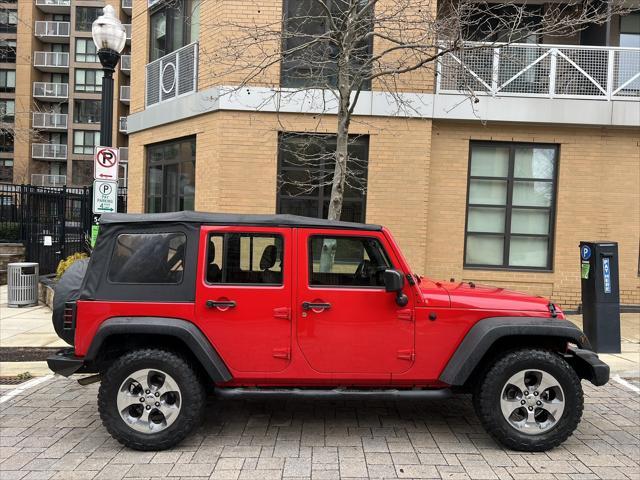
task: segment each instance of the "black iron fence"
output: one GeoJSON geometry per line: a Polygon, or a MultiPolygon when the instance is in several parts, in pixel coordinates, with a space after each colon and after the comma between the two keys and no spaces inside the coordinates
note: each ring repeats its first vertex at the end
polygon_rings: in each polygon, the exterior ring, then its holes
{"type": "MultiPolygon", "coordinates": [[[[41,274],[54,273],[59,261],[74,253],[88,251],[88,240],[93,219],[92,210],[92,187],[75,188],[69,187],[54,188],[29,185],[0,184],[0,242],[19,242],[25,244],[27,261],[39,262],[41,274]]],[[[126,212],[127,188],[120,188],[118,194],[118,212],[126,212]]]]}

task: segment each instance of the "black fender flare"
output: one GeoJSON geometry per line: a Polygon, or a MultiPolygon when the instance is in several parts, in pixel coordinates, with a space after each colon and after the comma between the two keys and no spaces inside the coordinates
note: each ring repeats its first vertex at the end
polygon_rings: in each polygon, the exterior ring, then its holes
{"type": "Polygon", "coordinates": [[[462,341],[440,375],[439,380],[449,385],[456,386],[464,385],[473,371],[493,344],[498,340],[505,337],[523,337],[530,336],[559,338],[575,344],[580,348],[590,350],[590,344],[583,332],[570,321],[551,318],[523,317],[491,317],[479,321],[471,328],[462,341]]]}
{"type": "Polygon", "coordinates": [[[183,319],[162,317],[112,317],[101,324],[96,333],[84,359],[88,363],[96,359],[105,341],[112,335],[131,335],[135,334],[158,335],[174,337],[182,341],[194,355],[214,382],[226,382],[231,380],[232,376],[221,357],[199,328],[194,324],[183,319]]]}

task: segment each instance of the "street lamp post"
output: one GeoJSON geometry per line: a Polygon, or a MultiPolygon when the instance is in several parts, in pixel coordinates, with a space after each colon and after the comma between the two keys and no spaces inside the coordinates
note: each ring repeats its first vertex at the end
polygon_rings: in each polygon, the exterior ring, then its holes
{"type": "Polygon", "coordinates": [[[94,21],[92,27],[92,37],[98,51],[97,53],[103,68],[101,105],[100,145],[112,147],[113,99],[113,75],[114,71],[126,42],[126,30],[115,14],[115,9],[110,5],[103,7],[103,14],[94,21]]]}

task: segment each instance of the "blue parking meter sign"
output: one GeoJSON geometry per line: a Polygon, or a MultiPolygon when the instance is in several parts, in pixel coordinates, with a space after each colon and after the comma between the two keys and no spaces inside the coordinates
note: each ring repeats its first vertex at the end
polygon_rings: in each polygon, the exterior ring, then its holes
{"type": "Polygon", "coordinates": [[[581,249],[581,258],[586,261],[590,259],[591,255],[591,248],[587,245],[583,245],[581,249]]]}
{"type": "Polygon", "coordinates": [[[611,294],[611,279],[610,260],[607,256],[602,259],[604,283],[603,281],[604,294],[611,294]]]}

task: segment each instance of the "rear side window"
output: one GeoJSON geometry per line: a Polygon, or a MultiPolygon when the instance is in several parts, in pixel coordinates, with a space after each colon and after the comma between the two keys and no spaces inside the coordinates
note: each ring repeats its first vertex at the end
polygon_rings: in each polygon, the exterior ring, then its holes
{"type": "Polygon", "coordinates": [[[310,238],[310,286],[369,286],[380,287],[384,286],[383,273],[386,269],[391,268],[391,264],[383,247],[377,239],[364,237],[335,237],[315,236],[310,238]]]}
{"type": "Polygon", "coordinates": [[[252,284],[283,285],[283,240],[281,236],[268,234],[235,233],[215,234],[209,236],[206,276],[208,284],[252,284]]]}
{"type": "Polygon", "coordinates": [[[144,234],[120,234],[116,241],[116,246],[111,259],[108,276],[108,280],[113,283],[160,284],[178,284],[182,282],[184,270],[184,262],[186,243],[186,235],[182,233],[148,233],[144,234]]]}

